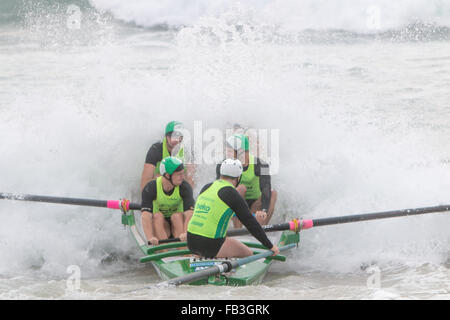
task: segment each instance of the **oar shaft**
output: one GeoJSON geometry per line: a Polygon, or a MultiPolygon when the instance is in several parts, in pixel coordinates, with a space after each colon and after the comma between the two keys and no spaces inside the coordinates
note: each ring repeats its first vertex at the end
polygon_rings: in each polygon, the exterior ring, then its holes
{"type": "MultiPolygon", "coordinates": [[[[266,232],[271,232],[289,230],[293,230],[292,227],[292,222],[287,223],[277,224],[272,225],[268,225],[262,226],[263,230],[266,232]]],[[[227,232],[226,236],[228,237],[244,235],[250,234],[250,232],[245,228],[240,228],[238,229],[232,229],[227,232]]],[[[181,241],[180,238],[172,238],[170,239],[164,239],[159,241],[159,244],[162,244],[181,241]]]]}
{"type": "MultiPolygon", "coordinates": [[[[0,199],[16,200],[23,201],[29,201],[60,204],[75,205],[97,207],[101,207],[115,209],[120,209],[121,200],[103,200],[85,199],[77,198],[59,197],[47,196],[24,194],[0,193],[0,199]]],[[[142,207],[138,204],[132,203],[127,203],[127,210],[138,210],[142,207]]]]}
{"type": "MultiPolygon", "coordinates": [[[[289,230],[291,225],[289,224],[291,223],[280,223],[282,224],[266,225],[262,226],[263,230],[266,232],[271,232],[289,230]]],[[[249,234],[249,231],[245,228],[240,228],[238,229],[234,229],[230,230],[227,232],[227,236],[236,236],[249,234]]]]}
{"type": "MultiPolygon", "coordinates": [[[[347,223],[357,222],[380,219],[399,217],[424,214],[450,211],[450,205],[443,205],[439,206],[436,206],[417,208],[371,213],[324,218],[316,219],[304,219],[300,221],[301,227],[302,230],[314,227],[347,223]]],[[[263,230],[267,232],[290,230],[295,231],[297,230],[296,224],[296,219],[286,223],[262,226],[263,230]]],[[[227,236],[237,236],[249,234],[249,231],[245,228],[228,230],[227,236]]],[[[160,244],[179,241],[181,240],[179,238],[160,240],[160,244]]]]}
{"type": "Polygon", "coordinates": [[[348,223],[365,221],[389,218],[400,217],[432,213],[442,212],[446,212],[450,211],[450,205],[440,205],[442,206],[425,207],[419,208],[390,211],[363,214],[344,216],[325,218],[309,220],[302,220],[302,229],[308,229],[314,227],[330,225],[348,223]]]}

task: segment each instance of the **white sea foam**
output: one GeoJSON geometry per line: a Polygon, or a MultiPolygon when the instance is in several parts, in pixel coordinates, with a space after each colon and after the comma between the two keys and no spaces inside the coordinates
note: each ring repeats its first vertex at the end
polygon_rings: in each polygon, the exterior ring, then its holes
{"type": "MultiPolygon", "coordinates": [[[[449,80],[448,42],[394,44],[387,41],[370,41],[350,44],[342,43],[301,44],[294,41],[280,43],[264,37],[270,17],[261,25],[258,19],[280,3],[267,1],[260,5],[261,13],[247,15],[248,10],[232,10],[225,14],[199,14],[174,35],[128,28],[129,36],[110,37],[102,44],[66,46],[67,42],[29,52],[23,45],[20,50],[9,47],[7,54],[0,52],[0,102],[0,134],[0,191],[100,199],[127,197],[139,203],[139,180],[146,152],[152,143],[161,138],[164,124],[172,119],[182,120],[191,131],[196,120],[201,120],[203,128],[224,128],[236,122],[248,127],[280,130],[280,170],[273,180],[273,186],[280,193],[274,223],[295,217],[313,218],[436,205],[447,202],[450,188],[448,89],[444,84],[449,80]],[[245,15],[247,23],[237,23],[245,15]]],[[[121,227],[119,213],[104,209],[82,208],[2,200],[0,236],[0,274],[13,279],[16,274],[41,274],[45,277],[65,278],[68,265],[79,265],[84,275],[103,277],[105,273],[123,271],[136,263],[135,245],[121,227]],[[108,261],[117,261],[108,269],[108,261]]],[[[342,274],[358,272],[360,265],[375,262],[383,269],[397,263],[415,270],[425,263],[441,267],[448,259],[450,217],[444,213],[357,224],[326,227],[303,231],[301,247],[282,271],[317,272],[317,279],[328,272],[342,274]]],[[[144,9],[119,17],[123,5],[113,1],[92,1],[96,6],[111,10],[117,18],[145,25],[151,16],[144,9]]],[[[196,190],[216,176],[212,164],[198,169],[196,190]]],[[[343,28],[342,22],[332,22],[322,22],[325,28],[343,28]]],[[[388,298],[397,291],[385,291],[372,296],[388,298]]],[[[394,16],[392,20],[400,26],[411,21],[394,16]]],[[[348,22],[347,29],[360,28],[362,22],[348,22]]],[[[44,34],[37,33],[33,41],[46,42],[44,34]]],[[[446,270],[438,267],[429,272],[445,275],[446,270]]],[[[239,289],[225,294],[247,294],[239,289]]],[[[173,292],[163,292],[162,297],[171,297],[173,292]]],[[[281,11],[279,21],[288,21],[281,11]]],[[[294,291],[291,296],[307,294],[294,291]]],[[[287,8],[296,4],[287,1],[287,8]]]]}
{"type": "Polygon", "coordinates": [[[106,10],[110,12],[118,19],[147,27],[164,24],[172,26],[189,25],[196,25],[201,18],[221,15],[225,11],[238,7],[246,10],[250,10],[259,21],[278,26],[283,29],[293,31],[335,29],[363,32],[375,32],[380,30],[397,29],[412,23],[418,22],[450,26],[450,5],[447,1],[435,0],[431,1],[421,0],[403,0],[394,2],[386,0],[366,0],[362,1],[344,0],[312,0],[300,1],[272,0],[256,1],[252,0],[238,1],[209,1],[205,0],[185,1],[170,0],[153,2],[142,0],[134,0],[125,2],[118,0],[90,0],[90,3],[100,10],[106,10]]]}

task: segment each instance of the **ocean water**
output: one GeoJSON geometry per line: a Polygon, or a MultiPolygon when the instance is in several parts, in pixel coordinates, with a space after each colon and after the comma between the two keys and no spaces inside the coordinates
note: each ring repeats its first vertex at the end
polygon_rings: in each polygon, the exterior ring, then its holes
{"type": "MultiPolygon", "coordinates": [[[[450,1],[408,1],[218,1],[166,2],[98,0],[84,1],[24,1],[1,0],[0,11],[0,192],[24,193],[98,199],[128,198],[139,203],[140,175],[149,145],[162,137],[164,125],[173,118],[182,121],[192,133],[200,127],[205,149],[214,129],[223,132],[235,123],[275,135],[267,147],[274,173],[272,183],[279,195],[273,224],[297,217],[308,219],[427,206],[450,203],[450,1]]],[[[450,299],[450,215],[443,213],[326,227],[302,231],[300,247],[289,254],[287,262],[274,264],[263,285],[240,288],[189,287],[151,289],[129,293],[133,289],[160,282],[151,266],[138,264],[139,252],[120,221],[120,213],[104,209],[2,200],[0,211],[0,299],[208,299],[212,296],[223,299],[450,299]],[[67,283],[77,269],[81,277],[80,290],[71,290],[67,283]]],[[[195,194],[214,177],[214,165],[206,161],[197,168],[195,194]]]]}

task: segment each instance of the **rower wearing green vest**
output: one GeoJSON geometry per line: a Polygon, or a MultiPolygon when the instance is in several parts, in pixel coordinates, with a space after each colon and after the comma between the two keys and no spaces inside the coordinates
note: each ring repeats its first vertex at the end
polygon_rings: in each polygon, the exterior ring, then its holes
{"type": "Polygon", "coordinates": [[[171,235],[186,241],[186,235],[187,223],[192,215],[195,202],[193,198],[193,192],[191,186],[184,179],[184,166],[181,160],[175,157],[166,157],[162,161],[159,167],[161,176],[147,183],[142,193],[142,203],[141,208],[143,229],[149,243],[155,245],[159,243],[159,240],[168,239],[171,235]]]}
{"type": "MultiPolygon", "coordinates": [[[[180,121],[170,121],[165,128],[165,135],[163,141],[154,143],[149,150],[147,154],[141,179],[141,190],[146,186],[148,182],[160,176],[160,164],[163,159],[169,156],[174,156],[183,161],[184,159],[184,150],[182,144],[184,127],[180,121]]],[[[194,169],[193,165],[186,165],[186,179],[193,188],[194,185],[193,179],[194,169]]]]}
{"type": "Polygon", "coordinates": [[[236,159],[226,159],[221,165],[219,179],[204,186],[201,191],[197,199],[192,217],[189,222],[187,230],[187,244],[189,249],[194,253],[207,258],[243,257],[252,255],[252,250],[238,240],[226,236],[230,220],[234,214],[246,227],[252,235],[275,254],[279,253],[278,247],[269,240],[261,226],[251,214],[248,206],[245,201],[235,188],[238,184],[242,173],[242,165],[240,161],[236,159]]]}
{"type": "MultiPolygon", "coordinates": [[[[268,224],[273,215],[277,198],[277,190],[272,190],[271,183],[271,179],[269,165],[265,163],[258,158],[249,153],[249,141],[247,136],[243,134],[234,134],[226,140],[226,153],[228,158],[232,157],[240,160],[243,164],[243,172],[240,183],[236,189],[244,198],[250,208],[250,211],[255,213],[256,220],[262,225],[268,224]]],[[[243,226],[238,219],[233,218],[234,226],[238,228],[243,226]]],[[[217,177],[219,174],[220,163],[216,168],[217,177]]]]}

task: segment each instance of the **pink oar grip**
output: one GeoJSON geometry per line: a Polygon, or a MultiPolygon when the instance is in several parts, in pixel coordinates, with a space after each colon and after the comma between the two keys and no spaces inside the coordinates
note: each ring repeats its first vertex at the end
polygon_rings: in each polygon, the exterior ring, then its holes
{"type": "Polygon", "coordinates": [[[296,226],[294,221],[289,221],[289,226],[291,231],[295,231],[296,230],[296,226]]]}
{"type": "Polygon", "coordinates": [[[313,227],[313,220],[302,220],[301,225],[302,223],[301,229],[308,229],[313,227]]]}
{"type": "Polygon", "coordinates": [[[312,228],[313,226],[313,220],[299,220],[295,219],[291,221],[289,221],[289,226],[291,231],[293,231],[298,232],[299,230],[312,228]]]}
{"type": "Polygon", "coordinates": [[[123,201],[125,201],[126,209],[126,211],[128,211],[130,207],[130,202],[127,200],[108,200],[107,203],[107,208],[114,209],[123,209],[121,208],[123,201]]]}
{"type": "Polygon", "coordinates": [[[108,200],[107,203],[107,208],[114,209],[120,209],[120,201],[116,200],[108,200]]]}

